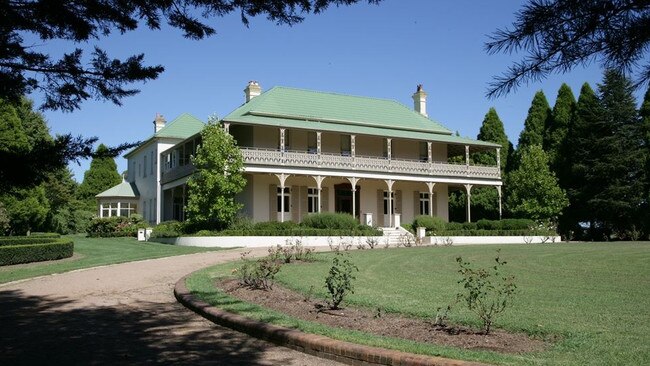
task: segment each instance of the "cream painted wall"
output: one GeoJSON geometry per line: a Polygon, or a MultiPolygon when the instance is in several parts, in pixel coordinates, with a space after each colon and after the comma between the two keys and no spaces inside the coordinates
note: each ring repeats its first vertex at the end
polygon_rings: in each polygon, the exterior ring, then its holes
{"type": "Polygon", "coordinates": [[[254,146],[259,148],[276,149],[278,148],[278,144],[279,128],[275,127],[255,126],[253,130],[254,132],[254,137],[253,142],[254,146]]]}
{"type": "Polygon", "coordinates": [[[355,149],[356,155],[381,157],[383,153],[383,147],[385,143],[384,138],[380,137],[360,135],[357,135],[355,139],[356,143],[355,149]]]}
{"type": "Polygon", "coordinates": [[[434,161],[438,161],[447,162],[447,145],[445,144],[437,143],[433,143],[432,146],[432,158],[434,161]]]}

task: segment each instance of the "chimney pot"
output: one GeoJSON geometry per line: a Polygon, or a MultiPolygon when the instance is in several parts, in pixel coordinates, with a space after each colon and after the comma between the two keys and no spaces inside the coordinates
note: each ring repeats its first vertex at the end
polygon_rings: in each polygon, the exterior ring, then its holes
{"type": "Polygon", "coordinates": [[[423,88],[422,84],[418,84],[417,87],[416,91],[413,95],[412,97],[414,101],[414,107],[415,111],[421,114],[426,117],[428,117],[428,115],[426,109],[426,103],[427,95],[423,88]]]}
{"type": "Polygon", "coordinates": [[[155,118],[153,122],[154,126],[154,133],[158,132],[161,129],[165,126],[166,122],[166,121],[162,115],[158,113],[157,112],[155,118]]]}
{"type": "Polygon", "coordinates": [[[244,90],[245,96],[245,102],[248,102],[255,97],[259,96],[261,93],[261,88],[258,82],[253,80],[254,81],[249,81],[247,86],[244,90]]]}

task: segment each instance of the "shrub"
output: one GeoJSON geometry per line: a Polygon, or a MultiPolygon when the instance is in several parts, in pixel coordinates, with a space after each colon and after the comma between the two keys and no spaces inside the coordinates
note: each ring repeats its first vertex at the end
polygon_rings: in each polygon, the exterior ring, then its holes
{"type": "Polygon", "coordinates": [[[233,271],[239,279],[240,285],[254,289],[260,289],[267,290],[272,289],[273,282],[276,274],[281,270],[281,263],[271,256],[255,260],[250,260],[247,257],[250,252],[245,252],[241,254],[242,265],[233,271]]]}
{"type": "Polygon", "coordinates": [[[130,217],[123,217],[119,216],[106,218],[94,218],[90,223],[87,230],[87,235],[90,237],[117,237],[130,236],[135,237],[139,228],[144,228],[148,226],[148,224],[142,220],[142,216],[138,215],[133,215],[130,217]]]}
{"type": "Polygon", "coordinates": [[[348,214],[340,213],[331,213],[328,212],[324,213],[319,213],[307,215],[302,221],[301,226],[320,229],[327,229],[350,230],[358,229],[360,225],[354,217],[348,214]]]}
{"type": "Polygon", "coordinates": [[[427,231],[435,232],[444,230],[446,224],[444,220],[438,217],[433,217],[424,215],[420,215],[415,217],[413,221],[412,226],[414,229],[418,227],[425,227],[427,231]]]}
{"type": "MultiPolygon", "coordinates": [[[[154,227],[152,231],[151,237],[156,238],[162,238],[177,237],[182,235],[184,227],[183,223],[176,221],[173,220],[169,221],[162,222],[154,227]]],[[[199,231],[200,234],[203,231],[199,231]]]]}
{"type": "Polygon", "coordinates": [[[476,269],[472,268],[470,262],[465,262],[460,256],[455,259],[461,268],[457,271],[463,276],[458,282],[463,285],[464,291],[458,294],[458,300],[466,303],[468,309],[478,315],[483,324],[483,329],[486,335],[489,333],[496,317],[507,309],[510,304],[511,298],[515,295],[517,287],[514,282],[514,276],[503,276],[500,271],[507,262],[500,260],[500,250],[497,250],[497,254],[495,260],[496,264],[489,268],[482,268],[476,269]]]}
{"type": "Polygon", "coordinates": [[[501,222],[501,230],[522,230],[531,229],[536,226],[534,220],[524,219],[502,219],[501,222]]]}
{"type": "Polygon", "coordinates": [[[501,228],[501,221],[497,220],[493,220],[481,219],[476,222],[477,229],[480,230],[500,230],[501,228]]]}
{"type": "Polygon", "coordinates": [[[447,231],[451,231],[462,230],[462,223],[454,222],[448,222],[450,223],[446,223],[445,228],[447,231]]]}
{"type": "Polygon", "coordinates": [[[74,247],[72,240],[68,239],[55,239],[49,238],[50,242],[46,243],[15,245],[8,245],[0,246],[0,265],[7,265],[59,259],[71,257],[73,255],[74,247]]]}
{"type": "Polygon", "coordinates": [[[56,238],[39,237],[23,236],[9,236],[7,237],[0,237],[0,246],[26,245],[31,244],[41,244],[50,243],[56,240],[56,238]]]}
{"type": "Polygon", "coordinates": [[[325,286],[328,290],[329,296],[328,306],[334,310],[339,309],[339,305],[344,299],[347,293],[354,293],[352,281],[357,278],[352,274],[359,269],[350,261],[348,255],[344,256],[340,251],[337,251],[333,259],[331,267],[325,281],[325,286]]]}
{"type": "Polygon", "coordinates": [[[57,233],[43,232],[33,232],[28,236],[32,237],[45,238],[60,238],[61,235],[57,233]]]}

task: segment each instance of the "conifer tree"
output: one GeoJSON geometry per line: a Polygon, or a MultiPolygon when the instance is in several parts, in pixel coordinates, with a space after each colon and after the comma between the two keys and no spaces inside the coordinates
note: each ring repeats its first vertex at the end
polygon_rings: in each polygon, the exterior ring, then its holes
{"type": "Polygon", "coordinates": [[[558,92],[557,98],[550,117],[548,118],[544,136],[543,147],[549,158],[551,170],[554,171],[560,180],[561,185],[563,176],[560,172],[565,169],[566,162],[563,158],[567,158],[564,149],[566,149],[568,131],[573,121],[575,112],[576,104],[575,98],[571,89],[566,83],[563,83],[558,92]]]}
{"type": "Polygon", "coordinates": [[[646,214],[642,217],[644,224],[644,228],[646,239],[650,234],[650,87],[646,92],[646,93],[641,107],[639,113],[644,131],[645,137],[644,141],[645,145],[645,201],[641,210],[646,214]]]}
{"type": "Polygon", "coordinates": [[[120,183],[121,177],[117,170],[117,166],[113,158],[106,156],[108,149],[104,144],[100,144],[96,151],[96,157],[92,159],[89,170],[84,173],[84,178],[77,191],[77,195],[85,209],[92,211],[96,211],[97,205],[95,197],[98,194],[120,183]]]}
{"type": "Polygon", "coordinates": [[[544,134],[545,128],[547,124],[547,120],[550,116],[551,112],[549,105],[544,93],[540,90],[535,95],[532,101],[531,106],[528,111],[528,115],[524,124],[524,128],[520,135],[518,143],[517,149],[521,149],[528,146],[537,145],[543,146],[544,134]]]}

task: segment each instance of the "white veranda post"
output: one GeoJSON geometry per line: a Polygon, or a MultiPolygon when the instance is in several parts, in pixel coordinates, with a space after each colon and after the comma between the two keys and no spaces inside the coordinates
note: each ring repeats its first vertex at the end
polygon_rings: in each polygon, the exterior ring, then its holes
{"type": "Polygon", "coordinates": [[[496,187],[498,194],[498,202],[499,216],[500,221],[502,217],[502,187],[500,186],[496,186],[496,187]]]}
{"type": "Polygon", "coordinates": [[[276,174],[276,177],[279,179],[280,183],[280,222],[284,222],[285,202],[285,183],[288,176],[288,175],[283,173],[281,174],[276,174]]]}
{"type": "Polygon", "coordinates": [[[394,182],[393,180],[385,180],[386,183],[388,188],[387,199],[387,208],[389,220],[389,227],[393,227],[393,223],[392,202],[392,190],[394,182]]]}
{"type": "Polygon", "coordinates": [[[432,218],[434,216],[433,213],[433,190],[436,183],[431,182],[427,182],[426,184],[428,188],[429,194],[429,199],[428,203],[429,207],[429,214],[432,218]]]}
{"type": "Polygon", "coordinates": [[[322,200],[321,199],[322,187],[322,183],[325,178],[326,177],[322,176],[318,175],[313,177],[315,179],[317,186],[317,201],[318,199],[317,212],[321,213],[322,200]]]}
{"type": "Polygon", "coordinates": [[[467,222],[471,222],[471,189],[473,185],[471,184],[465,184],[464,187],[466,188],[467,198],[467,212],[466,210],[467,216],[467,222]]]}
{"type": "Polygon", "coordinates": [[[356,184],[358,183],[359,179],[355,177],[351,177],[353,178],[347,178],[351,185],[352,197],[352,215],[355,219],[356,217],[356,184]]]}

